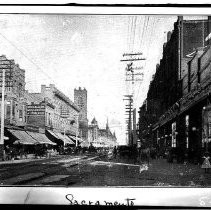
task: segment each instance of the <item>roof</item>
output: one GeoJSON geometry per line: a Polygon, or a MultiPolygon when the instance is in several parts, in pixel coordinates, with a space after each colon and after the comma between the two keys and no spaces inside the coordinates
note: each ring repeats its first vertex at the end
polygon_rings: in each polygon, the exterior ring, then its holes
{"type": "Polygon", "coordinates": [[[25,94],[27,97],[27,103],[33,103],[38,104],[44,102],[46,103],[46,105],[54,109],[55,107],[49,100],[48,98],[44,97],[43,97],[42,93],[30,93],[26,92],[25,94]]]}
{"type": "Polygon", "coordinates": [[[63,100],[67,103],[77,111],[80,112],[80,108],[68,98],[68,97],[55,87],[54,88],[54,94],[61,98],[63,100]]]}
{"type": "Polygon", "coordinates": [[[40,94],[42,93],[27,93],[25,94],[27,97],[27,102],[29,102],[40,103],[44,101],[44,97],[40,94]]]}
{"type": "Polygon", "coordinates": [[[97,124],[98,123],[95,118],[95,116],[91,122],[91,124],[97,124]]]}

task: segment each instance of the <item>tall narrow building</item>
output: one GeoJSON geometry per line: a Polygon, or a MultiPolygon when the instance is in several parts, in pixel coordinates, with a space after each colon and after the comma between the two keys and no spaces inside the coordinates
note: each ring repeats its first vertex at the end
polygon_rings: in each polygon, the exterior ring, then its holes
{"type": "Polygon", "coordinates": [[[83,90],[80,86],[79,89],[74,89],[74,103],[80,108],[79,119],[79,130],[80,134],[84,140],[88,141],[88,127],[87,110],[87,90],[84,88],[83,90]]]}

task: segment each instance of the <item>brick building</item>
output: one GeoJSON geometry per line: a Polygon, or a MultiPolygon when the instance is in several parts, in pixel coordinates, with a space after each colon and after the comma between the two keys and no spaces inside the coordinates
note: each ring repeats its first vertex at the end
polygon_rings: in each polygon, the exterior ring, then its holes
{"type": "MultiPolygon", "coordinates": [[[[5,55],[1,55],[3,56],[0,56],[0,60],[1,64],[5,60],[9,61],[9,65],[5,66],[6,67],[5,74],[5,105],[4,103],[5,109],[5,124],[7,125],[24,126],[26,122],[26,118],[25,113],[26,102],[24,98],[25,86],[25,70],[21,69],[18,64],[15,64],[15,62],[16,61],[7,59],[5,55]]],[[[2,92],[2,71],[0,71],[0,95],[2,92]]],[[[1,99],[0,101],[0,106],[1,104],[1,99]]]]}
{"type": "MultiPolygon", "coordinates": [[[[180,16],[174,26],[172,33],[168,33],[167,41],[164,45],[163,50],[163,56],[158,66],[157,64],[156,72],[150,85],[146,100],[147,102],[147,109],[144,115],[148,115],[148,128],[147,132],[150,133],[149,138],[151,141],[153,138],[153,146],[157,147],[158,151],[163,154],[168,148],[177,155],[177,160],[182,161],[187,158],[198,162],[204,149],[202,138],[204,130],[209,131],[209,120],[205,120],[206,123],[203,122],[204,116],[209,116],[208,108],[209,90],[207,86],[210,80],[209,60],[210,58],[209,45],[209,41],[205,41],[210,31],[209,17],[205,20],[184,20],[180,16]],[[206,129],[202,128],[202,124],[206,124],[206,129]]],[[[143,121],[143,105],[139,112],[139,134],[144,126],[140,123],[143,121]]]]}

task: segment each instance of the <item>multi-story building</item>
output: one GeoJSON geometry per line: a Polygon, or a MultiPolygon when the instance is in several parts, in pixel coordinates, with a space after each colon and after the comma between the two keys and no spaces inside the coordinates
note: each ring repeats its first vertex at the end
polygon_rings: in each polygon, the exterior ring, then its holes
{"type": "Polygon", "coordinates": [[[91,120],[91,125],[89,125],[88,132],[88,139],[89,145],[91,144],[96,147],[112,147],[116,146],[117,142],[117,139],[114,131],[113,135],[112,132],[111,132],[107,121],[106,127],[105,129],[101,129],[99,128],[97,120],[94,117],[92,121],[91,120]]]}
{"type": "Polygon", "coordinates": [[[80,86],[79,89],[74,89],[74,103],[78,106],[80,110],[79,117],[79,130],[83,139],[86,141],[88,140],[88,127],[87,110],[87,90],[84,88],[83,90],[80,86]]]}
{"type": "MultiPolygon", "coordinates": [[[[42,130],[46,130],[52,134],[58,137],[63,140],[62,136],[68,135],[69,136],[77,136],[78,140],[80,139],[78,130],[79,126],[78,120],[80,109],[65,95],[52,84],[50,84],[48,88],[45,84],[41,86],[41,93],[26,93],[27,101],[27,129],[31,127],[36,127],[42,130]]],[[[73,137],[74,141],[76,139],[73,137]]]]}
{"type": "MultiPolygon", "coordinates": [[[[180,16],[174,25],[174,29],[172,33],[168,33],[167,41],[164,45],[163,50],[163,56],[158,66],[157,64],[156,72],[150,85],[146,101],[147,101],[147,109],[144,116],[148,115],[148,132],[151,132],[150,138],[153,138],[154,145],[158,147],[160,151],[164,152],[168,146],[171,148],[177,153],[178,161],[184,160],[185,157],[189,157],[189,159],[200,158],[202,147],[202,122],[204,110],[208,110],[207,105],[207,101],[209,97],[209,90],[203,85],[209,83],[209,50],[209,40],[205,41],[211,29],[209,20],[210,18],[202,20],[184,20],[180,16]],[[203,86],[206,90],[204,94],[203,92],[203,86]],[[200,103],[196,103],[196,100],[201,101],[200,103]]],[[[142,128],[140,122],[144,121],[142,107],[139,113],[139,133],[141,133],[142,128]]]]}
{"type": "MultiPolygon", "coordinates": [[[[25,86],[25,70],[21,69],[18,64],[15,64],[14,60],[11,60],[7,59],[5,55],[1,55],[3,56],[0,56],[0,63],[2,67],[0,68],[5,68],[5,104],[4,102],[5,109],[5,124],[7,125],[24,126],[26,122],[26,118],[25,113],[26,102],[24,98],[25,86]],[[4,65],[5,62],[7,62],[7,65],[4,65]]],[[[2,70],[0,70],[0,96],[2,93],[2,74],[3,74],[2,70]]],[[[0,101],[0,106],[1,104],[1,99],[0,101]]]]}

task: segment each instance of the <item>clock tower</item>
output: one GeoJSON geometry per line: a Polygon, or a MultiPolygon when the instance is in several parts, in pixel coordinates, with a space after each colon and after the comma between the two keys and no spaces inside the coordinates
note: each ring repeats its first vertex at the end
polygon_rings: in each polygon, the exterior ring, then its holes
{"type": "Polygon", "coordinates": [[[87,140],[88,138],[88,127],[87,110],[87,90],[84,88],[83,90],[80,86],[79,89],[74,89],[74,103],[80,108],[79,119],[79,131],[82,136],[83,139],[87,140]]]}

